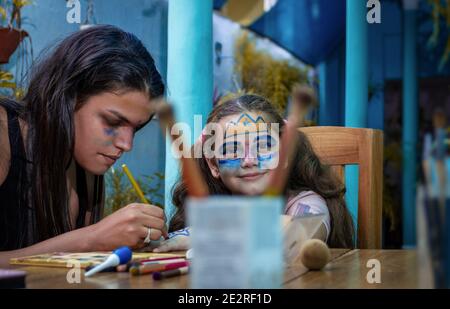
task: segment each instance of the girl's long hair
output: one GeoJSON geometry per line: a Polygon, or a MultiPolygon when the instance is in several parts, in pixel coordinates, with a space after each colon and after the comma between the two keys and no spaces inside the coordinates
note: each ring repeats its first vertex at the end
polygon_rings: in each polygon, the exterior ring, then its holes
{"type": "MultiPolygon", "coordinates": [[[[303,191],[314,191],[326,200],[330,215],[331,227],[328,243],[331,247],[353,247],[354,228],[352,219],[344,201],[345,187],[328,166],[322,164],[312,148],[310,143],[304,133],[299,133],[297,141],[298,145],[293,162],[296,162],[290,173],[285,192],[286,197],[292,197],[303,191]]],[[[272,104],[262,97],[255,95],[244,95],[238,98],[228,101],[216,106],[208,117],[207,123],[218,122],[226,116],[248,112],[263,112],[268,118],[270,123],[278,123],[282,133],[284,126],[284,120],[274,108],[272,104]]],[[[184,227],[185,221],[184,202],[187,196],[187,189],[181,178],[173,189],[173,203],[177,210],[170,223],[169,230],[174,231],[184,227]]],[[[229,195],[233,194],[226,187],[221,180],[214,177],[211,173],[206,160],[203,154],[197,161],[208,185],[210,194],[215,195],[229,195]]],[[[212,136],[204,136],[205,140],[212,136]]]]}
{"type": "MultiPolygon", "coordinates": [[[[20,105],[8,103],[3,99],[3,105],[14,106],[21,119],[27,124],[26,149],[28,165],[26,175],[29,187],[23,189],[20,196],[27,196],[26,201],[21,202],[22,211],[31,211],[34,228],[30,240],[23,237],[30,224],[24,215],[16,223],[16,235],[18,247],[50,238],[73,229],[69,219],[69,194],[66,173],[73,156],[75,135],[74,126],[74,113],[83,106],[89,97],[105,92],[137,90],[148,94],[149,98],[156,98],[164,94],[164,84],[152,57],[142,43],[137,37],[114,26],[103,25],[93,27],[73,33],[58,44],[52,53],[33,68],[28,90],[20,105]]],[[[101,206],[92,210],[91,223],[100,220],[101,206]]],[[[99,176],[101,184],[103,176],[99,176]]]]}

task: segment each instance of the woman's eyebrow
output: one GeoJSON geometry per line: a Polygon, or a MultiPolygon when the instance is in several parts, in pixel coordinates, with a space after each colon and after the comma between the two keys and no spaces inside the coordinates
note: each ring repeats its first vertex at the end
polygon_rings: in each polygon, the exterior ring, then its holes
{"type": "Polygon", "coordinates": [[[121,120],[121,121],[134,126],[137,126],[128,119],[123,115],[120,112],[113,110],[108,109],[107,111],[113,114],[121,120]]]}

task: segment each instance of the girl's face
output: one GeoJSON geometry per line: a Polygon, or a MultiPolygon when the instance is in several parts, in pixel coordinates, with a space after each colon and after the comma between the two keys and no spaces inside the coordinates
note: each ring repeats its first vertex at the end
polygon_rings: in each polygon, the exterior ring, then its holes
{"type": "Polygon", "coordinates": [[[130,91],[118,93],[106,92],[90,97],[75,113],[75,144],[74,155],[76,162],[89,172],[98,175],[104,174],[115,162],[123,153],[131,150],[136,129],[149,120],[153,112],[153,106],[148,97],[145,93],[137,91],[130,91]]]}
{"type": "Polygon", "coordinates": [[[263,113],[257,112],[247,112],[245,113],[232,115],[222,118],[219,123],[224,133],[222,138],[215,138],[216,156],[212,159],[207,159],[208,165],[213,176],[221,179],[224,184],[233,194],[252,195],[257,195],[262,193],[267,188],[270,177],[278,163],[278,132],[271,132],[267,126],[268,122],[267,116],[263,113]]]}

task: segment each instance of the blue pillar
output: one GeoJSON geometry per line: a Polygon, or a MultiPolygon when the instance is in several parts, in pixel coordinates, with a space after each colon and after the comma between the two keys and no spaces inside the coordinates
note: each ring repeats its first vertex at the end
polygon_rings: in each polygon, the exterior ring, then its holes
{"type": "MultiPolygon", "coordinates": [[[[366,18],[367,10],[365,1],[346,0],[346,55],[345,100],[345,126],[350,127],[367,127],[368,91],[368,40],[367,36],[368,28],[368,24],[366,18]]],[[[350,211],[355,221],[355,226],[357,226],[358,202],[358,166],[347,166],[345,170],[347,191],[346,200],[350,211]]]]}
{"type": "Polygon", "coordinates": [[[411,247],[416,245],[415,216],[416,201],[417,153],[418,123],[418,86],[416,56],[416,36],[417,30],[416,19],[417,1],[410,1],[404,1],[403,30],[403,133],[402,137],[403,165],[402,185],[403,217],[403,243],[404,247],[411,247]]]}
{"type": "MultiPolygon", "coordinates": [[[[192,144],[200,132],[194,132],[194,115],[202,115],[202,127],[212,107],[213,89],[212,28],[212,16],[213,0],[192,0],[188,1],[182,0],[170,0],[168,11],[168,70],[167,74],[168,94],[169,101],[174,105],[177,122],[187,123],[191,129],[191,144],[192,144]]],[[[179,165],[177,160],[172,156],[171,144],[168,140],[166,144],[165,181],[165,199],[166,213],[169,218],[174,210],[171,202],[172,196],[171,191],[179,176],[179,165]]]]}
{"type": "Polygon", "coordinates": [[[327,97],[327,76],[328,78],[327,69],[327,65],[326,60],[319,64],[318,68],[319,82],[319,125],[323,126],[325,125],[329,125],[330,121],[329,120],[331,113],[330,101],[327,97]]]}

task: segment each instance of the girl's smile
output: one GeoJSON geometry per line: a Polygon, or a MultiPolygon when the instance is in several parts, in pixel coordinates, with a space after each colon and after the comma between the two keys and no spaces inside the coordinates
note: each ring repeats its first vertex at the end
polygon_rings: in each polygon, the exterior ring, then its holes
{"type": "Polygon", "coordinates": [[[257,180],[264,176],[268,171],[264,171],[264,172],[251,173],[247,173],[236,177],[246,181],[252,181],[257,180]]]}

